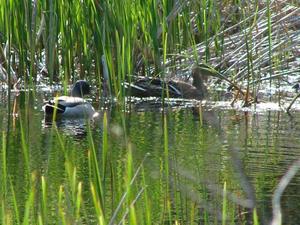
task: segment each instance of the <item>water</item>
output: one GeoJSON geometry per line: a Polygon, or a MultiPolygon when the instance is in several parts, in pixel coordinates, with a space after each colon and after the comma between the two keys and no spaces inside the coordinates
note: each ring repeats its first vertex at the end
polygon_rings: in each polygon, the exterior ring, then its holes
{"type": "MultiPolygon", "coordinates": [[[[228,201],[233,207],[234,223],[238,224],[246,217],[251,225],[252,215],[247,207],[252,204],[256,204],[259,217],[262,224],[270,220],[272,212],[271,200],[274,191],[281,178],[300,155],[300,117],[296,111],[289,115],[277,107],[269,107],[259,108],[255,111],[243,111],[230,108],[227,103],[206,102],[202,108],[201,121],[198,107],[192,107],[195,102],[173,103],[163,111],[157,107],[159,103],[157,98],[133,104],[124,112],[115,107],[110,107],[105,111],[108,119],[108,151],[105,160],[101,157],[103,149],[103,110],[100,110],[101,117],[92,123],[89,130],[85,120],[66,120],[51,124],[45,123],[41,109],[43,99],[47,97],[44,93],[32,94],[21,92],[19,96],[12,96],[11,103],[15,108],[8,127],[7,98],[5,92],[1,97],[0,113],[2,134],[8,135],[7,164],[8,180],[12,182],[21,215],[23,215],[25,203],[28,198],[28,186],[31,180],[35,180],[35,195],[40,196],[41,183],[37,181],[43,175],[50,184],[47,188],[48,208],[53,214],[57,214],[57,202],[58,190],[63,187],[68,197],[64,200],[72,204],[72,192],[68,193],[75,168],[77,180],[83,182],[84,218],[79,222],[83,224],[95,224],[95,214],[89,187],[89,133],[91,131],[100,164],[99,172],[105,177],[104,188],[106,190],[105,209],[110,216],[119,203],[126,180],[126,167],[129,148],[131,149],[135,171],[145,158],[143,166],[144,180],[140,175],[136,182],[137,190],[140,183],[148,189],[152,221],[167,222],[168,218],[161,213],[165,208],[165,194],[169,194],[174,217],[183,224],[190,224],[191,211],[195,212],[194,222],[202,224],[205,220],[211,223],[221,217],[223,196],[221,195],[225,181],[230,196],[228,201]],[[168,143],[165,143],[164,128],[167,132],[168,143]],[[28,153],[28,160],[24,154],[24,147],[28,153]],[[37,177],[31,179],[27,176],[37,177]]],[[[281,200],[284,224],[297,224],[300,219],[298,215],[300,195],[299,189],[300,177],[298,173],[285,191],[281,200]]],[[[56,223],[55,217],[49,216],[56,223]]],[[[36,208],[42,207],[37,203],[36,208]]]]}

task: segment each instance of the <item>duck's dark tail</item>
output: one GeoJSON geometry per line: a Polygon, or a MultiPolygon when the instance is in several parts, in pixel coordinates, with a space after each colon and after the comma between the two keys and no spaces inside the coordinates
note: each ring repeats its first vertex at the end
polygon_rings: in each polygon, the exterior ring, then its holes
{"type": "Polygon", "coordinates": [[[176,88],[176,84],[173,82],[169,81],[169,82],[162,80],[158,78],[152,78],[144,77],[139,79],[133,83],[129,83],[125,82],[123,84],[128,95],[139,97],[161,97],[163,92],[165,93],[168,92],[169,96],[175,98],[181,97],[182,93],[176,88]]]}
{"type": "Polygon", "coordinates": [[[47,102],[43,107],[43,109],[46,115],[53,115],[54,113],[61,114],[65,112],[65,109],[66,107],[60,104],[53,104],[53,102],[51,101],[47,102]]]}
{"type": "Polygon", "coordinates": [[[139,86],[132,83],[125,82],[121,85],[123,85],[126,91],[126,95],[128,95],[138,97],[147,97],[150,95],[147,93],[147,89],[144,88],[139,86]]]}

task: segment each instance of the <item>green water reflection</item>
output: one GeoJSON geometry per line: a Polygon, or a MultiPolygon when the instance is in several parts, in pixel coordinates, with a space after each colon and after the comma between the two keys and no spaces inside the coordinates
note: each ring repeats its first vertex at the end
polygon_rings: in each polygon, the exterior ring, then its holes
{"type": "MultiPolygon", "coordinates": [[[[106,111],[108,118],[108,152],[104,163],[102,156],[103,130],[103,122],[102,118],[91,123],[91,132],[98,155],[99,163],[105,191],[105,210],[110,216],[116,208],[124,191],[126,160],[130,146],[135,169],[149,153],[143,165],[144,178],[138,178],[136,186],[144,185],[148,193],[151,218],[159,223],[168,222],[168,216],[164,213],[166,202],[166,195],[170,195],[170,202],[175,218],[183,224],[201,224],[207,221],[217,221],[222,209],[222,190],[225,181],[229,192],[244,200],[254,198],[262,224],[267,222],[271,216],[271,200],[272,194],[280,179],[292,163],[300,154],[299,136],[300,118],[296,113],[291,117],[283,112],[271,112],[251,113],[220,109],[209,110],[204,107],[201,122],[196,109],[169,109],[164,112],[159,110],[122,112],[113,107],[106,111]],[[165,146],[164,131],[164,118],[168,136],[168,142],[165,146]],[[194,221],[190,221],[192,210],[195,214],[194,221]]],[[[42,194],[40,178],[43,175],[48,183],[47,190],[48,209],[51,213],[48,217],[53,224],[58,222],[56,217],[58,192],[61,186],[68,187],[75,167],[77,180],[82,182],[83,190],[83,215],[80,224],[96,224],[94,208],[90,194],[88,153],[89,147],[89,130],[85,121],[63,121],[53,125],[45,124],[41,108],[43,95],[35,96],[21,93],[16,102],[12,98],[12,106],[15,102],[15,113],[8,121],[5,96],[3,96],[0,111],[2,133],[8,138],[8,144],[6,160],[7,166],[7,183],[11,182],[14,188],[21,216],[23,215],[25,203],[28,197],[28,188],[33,179],[37,198],[42,194]],[[28,159],[24,153],[24,147],[28,153],[28,159]],[[22,137],[22,128],[25,135],[22,137]]],[[[297,224],[300,195],[299,189],[300,181],[298,175],[288,187],[282,199],[284,224],[297,224]]],[[[248,217],[249,225],[253,215],[242,212],[252,211],[229,200],[233,207],[229,213],[235,214],[233,224],[238,224],[243,218],[248,217]]],[[[144,210],[143,200],[137,202],[137,210],[140,216],[139,221],[147,221],[147,216],[144,210]]],[[[73,204],[71,191],[65,201],[73,204]]],[[[41,206],[37,200],[35,214],[41,206]]],[[[11,196],[11,190],[1,190],[11,196]]],[[[12,200],[9,204],[14,205],[12,200]]]]}

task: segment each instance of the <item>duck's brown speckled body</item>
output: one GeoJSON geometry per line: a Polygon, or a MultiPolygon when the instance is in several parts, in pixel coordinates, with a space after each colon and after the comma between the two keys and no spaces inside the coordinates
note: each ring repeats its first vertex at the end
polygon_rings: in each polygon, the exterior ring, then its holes
{"type": "Polygon", "coordinates": [[[134,82],[130,84],[125,82],[125,87],[127,91],[130,96],[141,97],[161,97],[163,93],[165,97],[169,96],[171,98],[175,98],[196,99],[201,100],[206,96],[207,92],[206,86],[204,84],[203,79],[205,75],[206,76],[200,66],[193,66],[191,74],[193,80],[192,84],[183,81],[177,80],[163,80],[159,78],[153,78],[145,77],[139,78],[134,82]]]}

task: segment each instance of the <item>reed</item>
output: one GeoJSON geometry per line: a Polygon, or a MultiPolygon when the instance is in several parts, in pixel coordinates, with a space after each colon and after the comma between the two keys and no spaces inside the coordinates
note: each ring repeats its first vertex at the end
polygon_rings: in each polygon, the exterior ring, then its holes
{"type": "MultiPolygon", "coordinates": [[[[0,218],[7,224],[45,224],[51,221],[67,224],[82,223],[95,221],[99,224],[122,224],[128,222],[134,224],[151,224],[155,222],[165,222],[171,224],[188,221],[192,224],[202,221],[206,224],[218,224],[221,220],[210,215],[209,208],[200,213],[198,207],[207,205],[188,195],[194,192],[198,196],[209,198],[208,194],[202,194],[203,184],[197,183],[190,189],[184,185],[188,178],[181,177],[184,172],[176,163],[182,160],[171,152],[170,143],[177,139],[169,134],[174,127],[169,126],[168,122],[171,118],[166,113],[162,114],[164,122],[160,128],[163,135],[162,157],[158,175],[160,179],[153,179],[145,167],[149,157],[148,153],[142,160],[137,160],[134,148],[128,138],[122,147],[126,150],[122,153],[121,160],[113,158],[111,142],[107,117],[105,113],[101,122],[102,129],[102,140],[96,140],[100,138],[92,131],[91,123],[87,125],[87,142],[82,149],[78,149],[79,143],[72,143],[68,137],[61,133],[58,127],[54,125],[50,128],[48,141],[54,144],[49,145],[55,156],[48,155],[43,172],[39,172],[33,168],[33,163],[24,163],[23,175],[27,185],[24,193],[20,193],[15,183],[18,178],[8,176],[12,171],[1,169],[1,179],[5,178],[8,186],[5,196],[1,188],[1,210],[0,218]],[[63,157],[63,169],[58,177],[51,175],[57,162],[63,157]],[[86,170],[82,171],[82,164],[86,164],[86,170]],[[153,193],[152,187],[157,186],[153,193]],[[24,196],[24,203],[20,195],[24,196]],[[85,152],[84,157],[79,156],[85,152]]],[[[235,212],[236,205],[228,203],[227,181],[223,188],[222,213],[222,222],[227,225],[227,221],[235,221],[235,212]]],[[[5,141],[5,135],[3,133],[1,155],[1,165],[5,164],[5,141]]],[[[28,161],[33,157],[32,153],[24,147],[26,140],[20,146],[22,155],[27,154],[28,161]]],[[[23,133],[23,140],[28,134],[28,130],[23,128],[24,120],[19,125],[23,133]]],[[[194,135],[202,135],[198,148],[203,149],[204,133],[194,135]]],[[[195,157],[196,164],[202,164],[201,159],[195,157]]],[[[175,129],[182,129],[178,124],[175,129]]],[[[197,165],[200,172],[202,165],[197,165]]],[[[258,216],[253,215],[253,220],[258,216]]]]}
{"type": "Polygon", "coordinates": [[[18,204],[15,192],[13,185],[11,181],[11,178],[10,180],[10,191],[12,196],[11,197],[11,198],[13,202],[13,207],[12,207],[14,211],[14,219],[15,221],[11,223],[21,224],[20,217],[19,208],[20,208],[18,204]]]}
{"type": "Polygon", "coordinates": [[[1,175],[2,173],[1,180],[1,194],[4,196],[1,198],[5,199],[5,195],[7,194],[7,164],[6,160],[7,156],[6,150],[7,152],[6,143],[6,136],[4,132],[2,132],[2,142],[1,161],[1,175]]]}
{"type": "MultiPolygon", "coordinates": [[[[33,161],[36,157],[31,151],[35,143],[31,143],[29,136],[34,132],[30,128],[31,107],[29,94],[24,98],[25,112],[20,113],[17,124],[20,146],[12,152],[20,153],[18,168],[22,168],[22,173],[17,174],[9,164],[10,142],[15,141],[11,127],[11,106],[9,100],[7,107],[8,117],[6,131],[2,131],[1,146],[1,168],[0,219],[3,224],[46,224],[52,221],[63,224],[87,224],[92,221],[102,225],[111,224],[151,224],[155,223],[184,224],[187,220],[191,224],[202,221],[206,224],[231,221],[235,221],[234,211],[240,206],[228,203],[227,195],[230,189],[230,182],[224,182],[221,217],[210,218],[209,209],[205,208],[200,212],[199,207],[202,203],[198,197],[209,198],[203,184],[195,182],[191,187],[182,187],[190,177],[181,177],[182,171],[173,168],[171,157],[173,156],[171,147],[174,137],[170,136],[169,116],[166,111],[161,115],[162,125],[159,129],[151,127],[154,131],[162,133],[162,138],[157,142],[162,146],[163,154],[159,161],[159,171],[154,175],[144,168],[149,156],[145,153],[145,158],[140,159],[130,139],[130,119],[126,114],[125,90],[121,83],[134,80],[134,75],[159,76],[165,79],[171,72],[181,74],[188,71],[193,63],[204,62],[216,67],[220,74],[219,79],[246,86],[248,94],[251,85],[254,92],[265,79],[273,85],[274,73],[287,62],[290,54],[300,41],[296,32],[287,33],[282,22],[287,22],[286,28],[293,27],[294,23],[281,18],[289,18],[299,10],[295,2],[285,3],[287,7],[280,10],[269,0],[264,5],[239,1],[233,1],[237,9],[244,9],[237,12],[230,8],[231,1],[214,1],[210,0],[192,1],[145,0],[103,1],[94,0],[52,1],[29,0],[19,1],[0,0],[0,67],[6,71],[0,79],[10,85],[16,83],[15,75],[21,79],[26,89],[36,89],[38,84],[62,83],[64,87],[78,79],[86,79],[97,85],[101,97],[104,79],[103,70],[107,70],[109,94],[118,99],[118,121],[121,134],[117,136],[120,146],[120,154],[113,155],[112,136],[108,112],[103,114],[103,119],[95,126],[101,126],[101,134],[96,135],[92,124],[87,123],[86,144],[72,143],[67,135],[63,134],[54,121],[50,132],[45,134],[45,142],[49,142],[47,151],[41,147],[41,159],[40,168],[34,168],[33,161]],[[50,174],[54,169],[50,167],[50,162],[54,165],[62,163],[59,176],[50,174]],[[18,176],[24,178],[24,185],[18,184],[18,176]],[[153,183],[156,188],[154,194],[149,187],[153,183]],[[283,35],[277,37],[276,29],[283,35]],[[269,74],[268,78],[260,74],[269,74]]],[[[190,159],[200,172],[203,168],[204,160],[196,156],[190,159]]],[[[205,131],[200,131],[199,151],[204,149],[205,131]]],[[[199,126],[204,129],[203,114],[200,106],[199,126]]],[[[258,224],[258,216],[254,210],[253,215],[254,224],[258,224]]],[[[143,140],[150,138],[139,130],[143,140]]],[[[8,88],[8,99],[11,99],[11,88],[8,88]]],[[[163,97],[169,98],[168,93],[162,92],[163,97]]],[[[157,146],[153,146],[151,150],[155,153],[157,146]]],[[[180,160],[174,156],[176,162],[180,160]]]]}
{"type": "Polygon", "coordinates": [[[206,0],[199,3],[170,2],[146,1],[101,2],[91,0],[83,2],[79,0],[58,2],[25,1],[18,3],[12,3],[2,0],[0,11],[3,24],[0,28],[0,33],[5,34],[2,38],[2,43],[11,38],[9,49],[12,49],[13,58],[19,60],[13,61],[13,68],[18,68],[19,75],[31,84],[41,73],[43,67],[47,68],[44,72],[49,77],[49,81],[58,80],[68,83],[80,77],[92,80],[96,79],[101,84],[102,69],[101,56],[105,55],[109,70],[110,84],[115,96],[124,96],[121,83],[125,80],[131,80],[132,73],[147,74],[154,67],[158,74],[162,68],[161,60],[171,54],[183,51],[187,46],[195,44],[195,35],[200,34],[200,39],[206,41],[206,58],[209,57],[209,45],[208,38],[212,35],[211,31],[217,32],[220,24],[216,19],[212,24],[208,18],[212,16],[220,17],[216,4],[212,1],[206,0]],[[197,15],[198,33],[194,33],[194,27],[190,25],[191,13],[197,15]],[[14,10],[7,10],[10,6],[14,10]],[[10,20],[11,16],[15,19],[10,20]]]}
{"type": "Polygon", "coordinates": [[[253,212],[253,224],[255,225],[259,225],[259,221],[256,209],[254,209],[253,212]]]}
{"type": "Polygon", "coordinates": [[[226,181],[224,184],[223,191],[223,195],[222,210],[222,225],[228,224],[227,223],[228,216],[227,213],[228,215],[227,206],[227,202],[226,195],[227,197],[227,192],[226,181]]]}
{"type": "Polygon", "coordinates": [[[103,180],[101,176],[101,174],[99,170],[100,167],[98,163],[98,159],[96,150],[92,136],[92,134],[90,128],[89,129],[88,133],[89,141],[89,147],[90,145],[89,155],[90,157],[88,158],[89,162],[89,167],[90,169],[89,174],[91,175],[90,180],[90,186],[92,193],[93,198],[97,214],[97,218],[99,218],[99,222],[101,222],[102,223],[105,218],[104,203],[104,199],[105,193],[103,189],[103,180]]]}
{"type": "MultiPolygon", "coordinates": [[[[101,2],[92,0],[83,2],[79,0],[58,2],[25,1],[19,2],[11,2],[2,0],[0,8],[1,15],[0,38],[2,44],[8,42],[8,47],[11,51],[11,57],[7,56],[7,61],[14,72],[32,86],[41,74],[42,68],[47,67],[44,71],[50,82],[59,80],[66,84],[80,77],[91,80],[96,80],[100,88],[102,81],[102,71],[101,56],[105,56],[108,66],[111,86],[114,96],[122,98],[124,91],[121,84],[124,80],[131,81],[131,74],[160,74],[165,56],[171,62],[170,69],[176,66],[176,55],[182,57],[187,48],[198,49],[192,55],[198,61],[212,62],[212,56],[226,55],[228,38],[223,31],[230,21],[234,25],[226,30],[235,29],[246,29],[250,26],[255,27],[266,19],[266,30],[268,46],[267,53],[269,60],[269,64],[272,64],[272,58],[276,51],[276,43],[272,43],[276,29],[272,27],[275,13],[280,14],[269,0],[260,11],[257,3],[244,3],[236,1],[236,7],[243,8],[244,12],[237,13],[231,12],[229,2],[219,2],[208,0],[187,3],[178,1],[171,2],[163,1],[133,1],[116,2],[106,1],[101,2]],[[222,11],[223,8],[228,8],[228,12],[222,11]],[[246,26],[242,27],[240,22],[244,22],[246,26]],[[204,47],[203,53],[200,46],[204,47]]],[[[190,66],[183,62],[180,67],[190,66]]],[[[236,60],[241,61],[237,56],[236,60]]],[[[256,67],[258,62],[254,62],[256,67]]],[[[241,73],[238,77],[243,77],[241,73]]]]}

